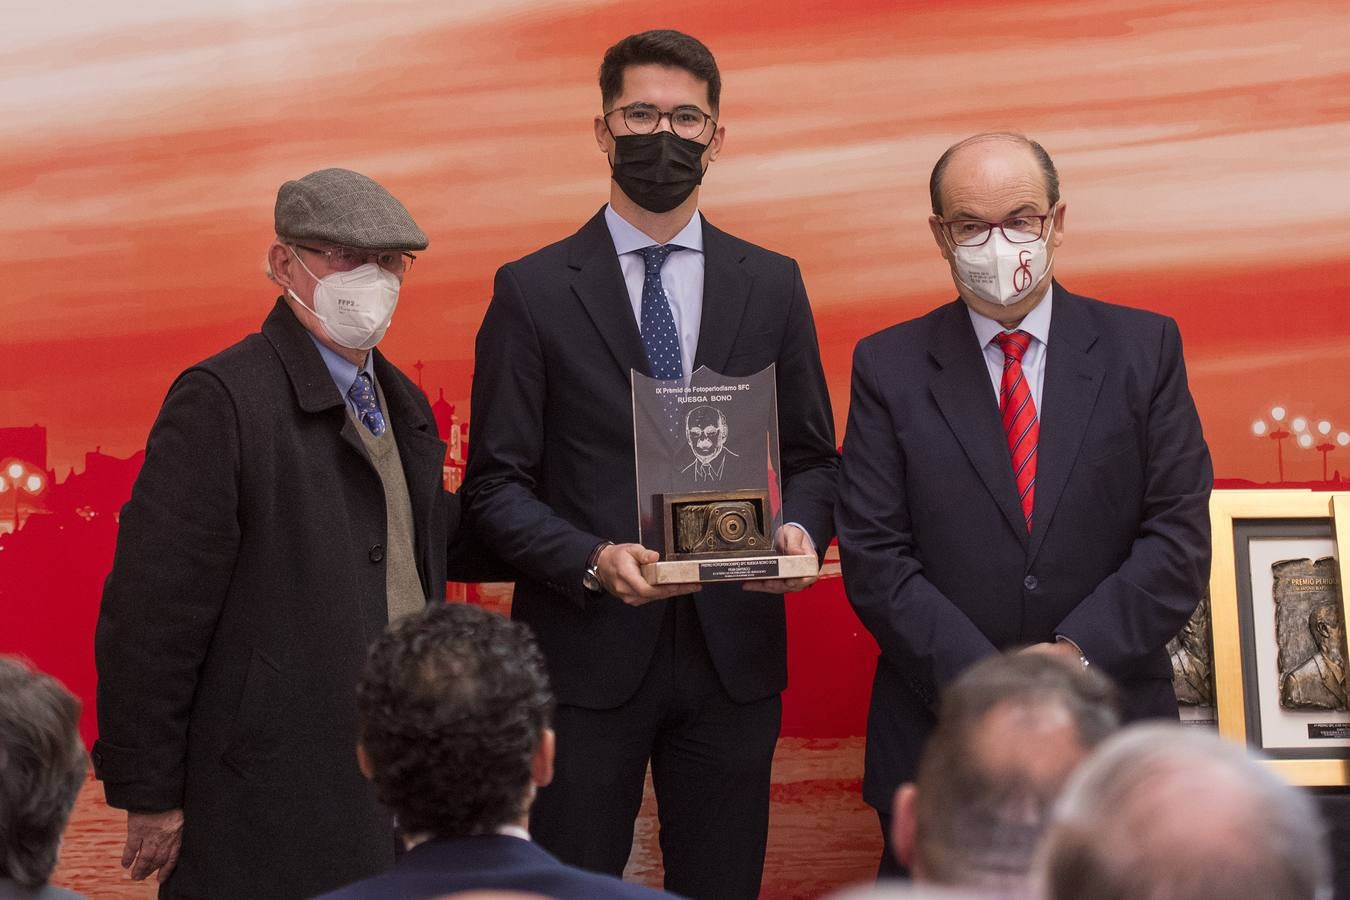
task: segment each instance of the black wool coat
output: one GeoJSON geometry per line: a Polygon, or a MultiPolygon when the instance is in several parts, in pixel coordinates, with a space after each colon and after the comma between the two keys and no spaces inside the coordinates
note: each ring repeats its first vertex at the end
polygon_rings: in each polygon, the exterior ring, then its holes
{"type": "MultiPolygon", "coordinates": [[[[289,307],[279,300],[260,331],[183,372],[171,388],[149,437],[145,463],[122,515],[114,565],[105,587],[96,636],[100,736],[92,755],[110,806],[145,812],[182,808],[186,817],[180,860],[161,897],[303,898],[373,874],[393,864],[393,823],[356,767],[354,689],[369,646],[386,626],[386,515],[381,483],[322,358],[289,307]]],[[[427,598],[444,600],[448,541],[457,529],[458,499],[440,488],[445,448],[421,390],[376,351],[373,363],[402,460],[414,514],[416,563],[427,598]]]]}

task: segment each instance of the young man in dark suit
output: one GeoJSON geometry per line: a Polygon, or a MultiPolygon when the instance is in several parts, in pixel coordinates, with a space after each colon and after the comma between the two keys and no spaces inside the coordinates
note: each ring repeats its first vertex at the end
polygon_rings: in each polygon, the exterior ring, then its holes
{"type": "Polygon", "coordinates": [[[638,568],[658,556],[638,542],[630,372],[686,380],[700,365],[733,377],[748,375],[776,363],[785,524],[774,537],[780,553],[821,554],[831,538],[837,458],[832,420],[809,303],[795,261],[730,236],[709,224],[698,211],[699,183],[722,149],[726,129],[718,122],[720,74],[706,46],[677,31],[652,31],[628,37],[608,50],[600,71],[602,110],[594,119],[595,138],[611,169],[610,202],[572,237],[502,267],[478,339],[472,404],[474,424],[465,489],[467,515],[489,545],[519,572],[512,615],[532,626],[545,653],[559,701],[555,782],[541,793],[530,822],[534,837],[566,862],[618,875],[628,858],[649,760],[657,795],[667,888],[691,896],[755,897],[759,887],[766,838],[770,765],[781,718],[780,694],[786,683],[784,592],[805,587],[812,579],[762,581],[740,585],[650,586],[638,568]]]}
{"type": "Polygon", "coordinates": [[[471,604],[439,604],[393,625],[373,648],[356,691],[360,734],[357,755],[362,771],[372,780],[381,801],[396,814],[406,851],[392,870],[325,895],[326,900],[414,900],[470,891],[510,891],[570,900],[644,900],[667,895],[616,878],[566,866],[530,840],[527,824],[536,790],[551,780],[556,739],[550,725],[554,704],[542,656],[528,628],[471,604]]]}
{"type": "Polygon", "coordinates": [[[1043,147],[1019,134],[979,134],[948,149],[932,170],[930,229],[955,282],[960,299],[860,341],[855,353],[837,520],[844,579],[851,603],[880,646],[869,719],[864,795],[889,831],[891,797],[899,783],[912,779],[924,742],[933,727],[938,691],[973,662],[1008,648],[1061,655],[1109,675],[1120,688],[1125,719],[1178,716],[1166,643],[1187,622],[1207,583],[1210,554],[1208,501],[1213,479],[1209,454],[1187,384],[1177,325],[1167,317],[1073,295],[1052,280],[1053,255],[1064,239],[1065,210],[1054,165],[1043,147]]]}

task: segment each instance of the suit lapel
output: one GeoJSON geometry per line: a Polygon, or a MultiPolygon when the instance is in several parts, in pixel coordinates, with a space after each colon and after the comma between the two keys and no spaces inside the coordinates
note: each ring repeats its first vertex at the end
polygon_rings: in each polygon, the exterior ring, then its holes
{"type": "Polygon", "coordinates": [[[650,369],[613,242],[604,218],[603,208],[569,240],[567,265],[572,272],[571,283],[572,289],[586,310],[627,382],[631,369],[650,376],[650,369]]]}
{"type": "Polygon", "coordinates": [[[702,365],[721,373],[735,343],[748,300],[753,279],[744,269],[745,253],[736,240],[708,223],[705,217],[703,223],[704,257],[704,281],[699,340],[691,373],[702,365]]]}
{"type": "Polygon", "coordinates": [[[272,346],[291,383],[298,404],[305,413],[315,413],[336,407],[345,407],[345,402],[311,337],[282,298],[278,298],[260,331],[272,346]]]}
{"type": "Polygon", "coordinates": [[[1085,315],[1080,300],[1055,284],[1049,344],[1043,390],[1032,539],[1030,557],[1038,551],[1077,457],[1103,381],[1104,363],[1090,353],[1099,335],[1085,315]]]}
{"type": "MultiPolygon", "coordinates": [[[[567,267],[573,271],[572,288],[595,325],[610,352],[627,378],[630,368],[650,376],[650,369],[611,236],[605,223],[603,209],[569,240],[567,267]]],[[[734,239],[703,220],[704,256],[704,282],[699,341],[691,372],[703,365],[720,372],[734,347],[753,281],[742,265],[746,255],[734,239]]]]}
{"type": "Polygon", "coordinates": [[[931,383],[932,395],[949,427],[957,438],[969,460],[1014,531],[1025,544],[1028,538],[1012,472],[1011,459],[987,365],[980,349],[964,303],[958,299],[946,308],[936,332],[930,354],[941,370],[931,383]]]}
{"type": "Polygon", "coordinates": [[[288,375],[299,406],[306,413],[316,414],[339,408],[344,414],[340,433],[345,442],[359,455],[369,462],[369,457],[351,418],[346,412],[345,402],[313,341],[282,298],[278,298],[272,312],[264,323],[262,332],[272,345],[288,375]]]}

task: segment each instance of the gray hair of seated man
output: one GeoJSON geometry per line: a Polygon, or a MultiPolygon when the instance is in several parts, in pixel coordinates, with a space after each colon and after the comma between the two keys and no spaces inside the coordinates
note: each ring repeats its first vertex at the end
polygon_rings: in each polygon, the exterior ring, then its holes
{"type": "Polygon", "coordinates": [[[957,678],[942,695],[937,727],[921,759],[915,784],[913,865],[915,876],[929,882],[1015,895],[1025,891],[1032,859],[1052,806],[1070,772],[1119,726],[1116,690],[1108,678],[1062,659],[1041,654],[1010,653],[980,661],[957,678]]]}
{"type": "Polygon", "coordinates": [[[56,679],[35,670],[14,657],[0,656],[0,878],[8,878],[24,888],[37,889],[46,883],[56,865],[62,835],[86,775],[87,757],[79,732],[80,704],[56,679]]]}
{"type": "Polygon", "coordinates": [[[1133,725],[1106,742],[1071,778],[1054,809],[1051,824],[1037,858],[1036,875],[1043,897],[1057,900],[1090,896],[1098,900],[1183,900],[1281,898],[1285,900],[1317,900],[1332,897],[1332,875],[1324,825],[1309,794],[1288,784],[1240,745],[1199,728],[1171,723],[1133,725]]]}

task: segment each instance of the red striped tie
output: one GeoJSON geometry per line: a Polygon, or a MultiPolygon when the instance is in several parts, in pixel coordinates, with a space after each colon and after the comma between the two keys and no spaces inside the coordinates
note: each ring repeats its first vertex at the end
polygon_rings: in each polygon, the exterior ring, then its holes
{"type": "Polygon", "coordinates": [[[1004,362],[1000,393],[1000,410],[1010,452],[1015,481],[1027,529],[1031,531],[1034,502],[1039,426],[1036,408],[1022,368],[1022,359],[1031,342],[1031,335],[1021,330],[1011,333],[1001,333],[995,338],[1004,354],[1004,362]]]}

